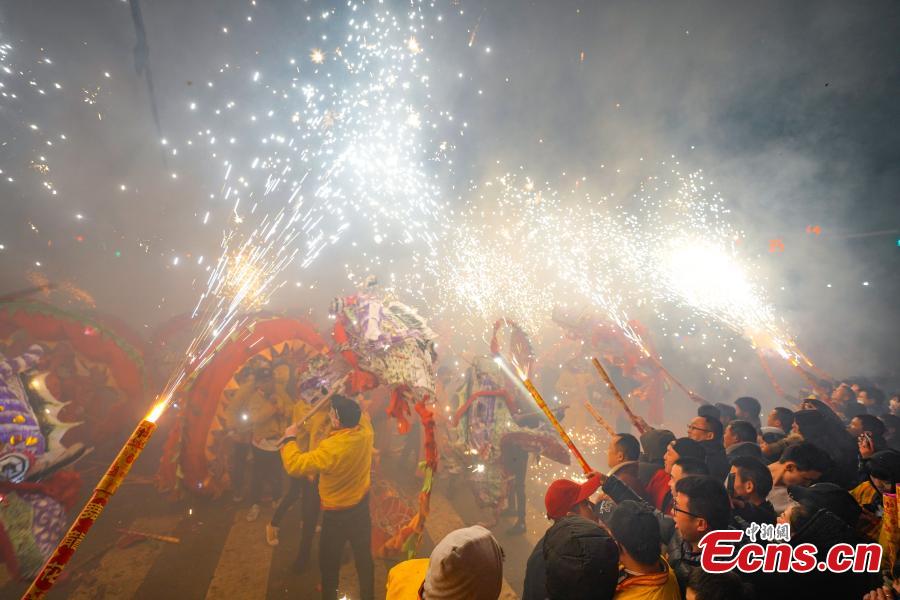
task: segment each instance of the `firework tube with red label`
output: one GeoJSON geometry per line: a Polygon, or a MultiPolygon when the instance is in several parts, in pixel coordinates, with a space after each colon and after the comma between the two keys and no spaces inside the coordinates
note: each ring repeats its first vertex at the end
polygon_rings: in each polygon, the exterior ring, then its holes
{"type": "Polygon", "coordinates": [[[594,472],[575,445],[537,390],[528,378],[524,378],[522,382],[540,408],[556,430],[563,441],[578,461],[586,475],[592,472],[594,472]]]}
{"type": "Polygon", "coordinates": [[[110,498],[116,491],[143,450],[156,428],[156,424],[151,418],[155,411],[148,418],[141,421],[129,438],[96,487],[92,495],[68,531],[21,599],[30,600],[44,597],[53,586],[83,540],[106,506],[110,498]]]}
{"type": "Polygon", "coordinates": [[[633,412],[625,401],[605,370],[596,358],[592,358],[592,362],[596,369],[625,411],[629,419],[640,434],[646,433],[647,429],[644,424],[643,420],[638,418],[633,412]]]}
{"type": "Polygon", "coordinates": [[[584,402],[585,407],[591,415],[597,422],[600,426],[604,428],[609,434],[611,436],[616,437],[616,432],[612,427],[589,402],[584,402]]]}

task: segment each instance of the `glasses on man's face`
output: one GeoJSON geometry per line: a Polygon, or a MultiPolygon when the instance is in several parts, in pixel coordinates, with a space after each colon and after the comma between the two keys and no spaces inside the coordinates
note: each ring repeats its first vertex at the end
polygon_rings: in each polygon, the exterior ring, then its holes
{"type": "Polygon", "coordinates": [[[672,507],[673,512],[679,512],[687,515],[694,518],[702,518],[701,516],[682,509],[678,508],[677,504],[673,504],[673,509],[672,507]]]}
{"type": "Polygon", "coordinates": [[[703,432],[710,432],[710,430],[702,428],[698,426],[691,424],[689,424],[687,428],[689,432],[693,430],[697,430],[703,432]]]}

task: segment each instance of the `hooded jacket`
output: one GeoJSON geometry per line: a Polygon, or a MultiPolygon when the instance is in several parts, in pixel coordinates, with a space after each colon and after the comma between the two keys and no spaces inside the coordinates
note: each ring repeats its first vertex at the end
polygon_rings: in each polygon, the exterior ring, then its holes
{"type": "Polygon", "coordinates": [[[730,469],[729,461],[726,456],[724,447],[721,440],[705,440],[700,443],[706,455],[706,463],[712,477],[719,481],[724,481],[730,469]]]}
{"type": "Polygon", "coordinates": [[[374,437],[374,433],[368,416],[363,414],[357,426],[334,431],[327,437],[312,451],[304,452],[295,440],[289,440],[281,449],[281,456],[284,467],[288,474],[294,477],[320,475],[318,487],[323,510],[343,510],[355,506],[364,499],[369,490],[374,437]]]}
{"type": "Polygon", "coordinates": [[[570,515],[559,520],[547,531],[543,545],[543,554],[545,562],[547,598],[551,600],[589,600],[612,597],[618,578],[618,547],[607,531],[592,521],[580,516],[570,515]]]}
{"type": "Polygon", "coordinates": [[[660,558],[662,568],[661,572],[634,576],[625,572],[624,568],[620,568],[620,576],[615,595],[615,600],[681,600],[681,594],[675,574],[664,558],[660,558]]]}
{"type": "Polygon", "coordinates": [[[499,544],[489,531],[483,527],[477,525],[456,530],[447,535],[437,544],[430,557],[423,584],[424,596],[427,600],[454,600],[462,598],[473,600],[496,600],[499,596],[502,586],[504,553],[499,544]]]}

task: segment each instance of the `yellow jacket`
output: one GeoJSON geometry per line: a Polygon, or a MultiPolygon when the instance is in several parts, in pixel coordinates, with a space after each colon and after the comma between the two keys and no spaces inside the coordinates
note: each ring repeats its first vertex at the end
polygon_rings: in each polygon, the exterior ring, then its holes
{"type": "Polygon", "coordinates": [[[681,600],[681,594],[675,574],[666,561],[661,558],[662,565],[665,570],[658,573],[636,576],[629,576],[617,585],[614,600],[681,600]]]}
{"type": "Polygon", "coordinates": [[[387,578],[385,600],[419,600],[419,591],[425,579],[429,563],[429,558],[422,558],[403,561],[394,566],[389,572],[387,578]]]}
{"type": "MultiPolygon", "coordinates": [[[[329,416],[327,410],[322,409],[308,418],[303,427],[302,433],[298,435],[298,444],[303,452],[307,452],[315,449],[331,432],[331,425],[329,416]]],[[[312,408],[312,405],[302,400],[294,404],[292,419],[292,423],[297,424],[303,420],[312,408]]]]}
{"type": "MultiPolygon", "coordinates": [[[[855,501],[861,506],[872,503],[877,495],[877,491],[870,481],[866,480],[849,492],[855,501]]],[[[877,541],[880,535],[882,527],[882,519],[878,519],[873,522],[861,519],[857,526],[857,530],[864,535],[870,540],[877,541]]]]}
{"type": "Polygon", "coordinates": [[[227,399],[226,412],[226,427],[235,431],[240,442],[245,443],[250,443],[250,434],[252,427],[249,421],[249,401],[255,390],[255,380],[251,377],[237,388],[226,390],[225,393],[227,399]]]}
{"type": "Polygon", "coordinates": [[[362,415],[360,422],[356,427],[340,429],[332,432],[313,451],[303,452],[297,441],[290,441],[281,448],[281,456],[285,470],[293,477],[307,476],[319,474],[319,482],[318,487],[323,510],[340,510],[355,506],[363,499],[369,490],[371,465],[373,452],[374,433],[367,415],[362,415]]]}
{"type": "Polygon", "coordinates": [[[282,435],[286,426],[285,422],[289,409],[283,405],[283,401],[274,394],[271,398],[267,398],[264,394],[257,390],[250,397],[248,403],[249,420],[252,426],[252,442],[258,443],[266,439],[277,439],[282,435]]]}

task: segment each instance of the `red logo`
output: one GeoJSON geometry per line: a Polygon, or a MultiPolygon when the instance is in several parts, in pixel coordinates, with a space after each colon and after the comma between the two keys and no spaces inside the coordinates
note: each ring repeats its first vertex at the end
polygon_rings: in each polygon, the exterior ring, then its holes
{"type": "Polygon", "coordinates": [[[879,572],[882,553],[882,546],[876,543],[852,545],[844,543],[837,544],[828,550],[823,560],[818,560],[818,549],[815,545],[806,543],[793,546],[783,541],[776,541],[763,545],[755,541],[755,532],[751,535],[752,543],[740,544],[746,532],[738,530],[721,530],[707,533],[699,543],[701,551],[701,567],[708,573],[724,573],[736,569],[744,573],[764,572],[769,573],[805,573],[815,570],[839,573],[850,571],[857,573],[867,572],[874,573],[879,572]]]}

